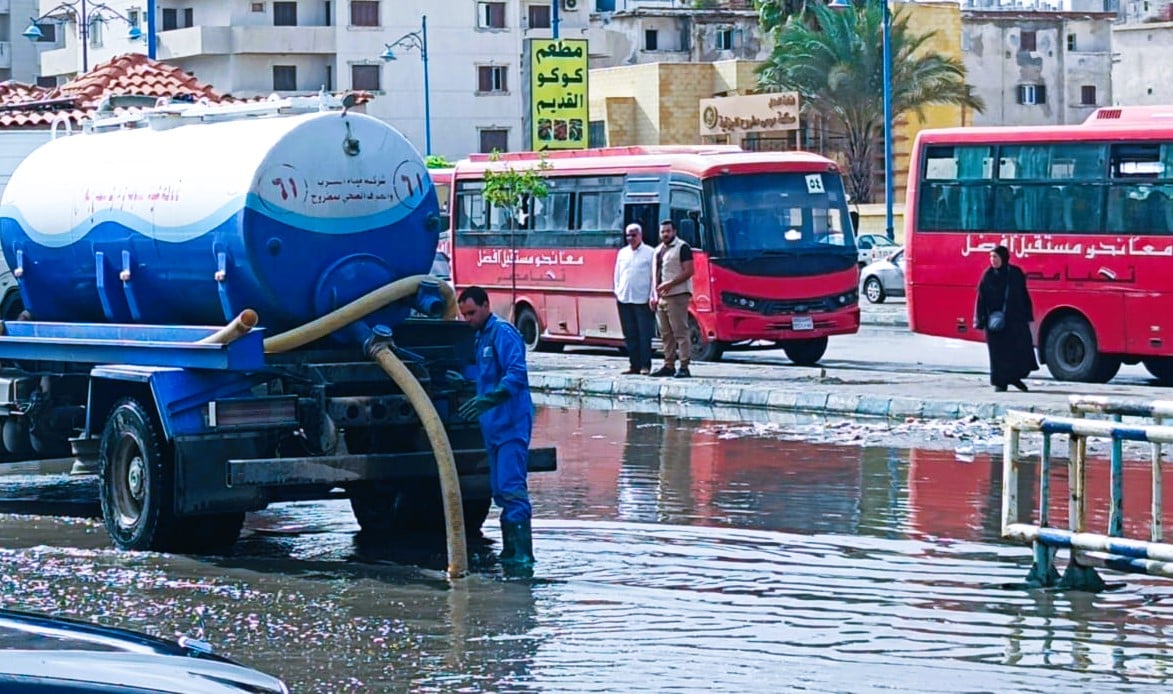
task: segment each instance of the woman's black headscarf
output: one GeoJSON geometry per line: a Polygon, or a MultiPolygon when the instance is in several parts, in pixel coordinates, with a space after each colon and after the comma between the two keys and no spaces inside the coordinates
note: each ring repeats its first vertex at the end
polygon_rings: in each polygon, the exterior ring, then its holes
{"type": "Polygon", "coordinates": [[[1008,248],[1002,245],[998,245],[992,251],[999,256],[1002,262],[1002,267],[1005,268],[1009,263],[1010,254],[1008,248]]]}

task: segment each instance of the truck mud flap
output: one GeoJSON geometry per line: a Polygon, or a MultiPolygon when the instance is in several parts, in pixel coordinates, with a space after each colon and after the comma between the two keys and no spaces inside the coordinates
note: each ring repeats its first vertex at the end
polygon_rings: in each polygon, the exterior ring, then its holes
{"type": "MultiPolygon", "coordinates": [[[[437,476],[435,458],[430,451],[410,453],[320,456],[314,457],[228,460],[228,479],[230,487],[242,487],[333,484],[413,478],[433,478],[437,476]]],[[[454,451],[458,471],[462,476],[488,473],[488,460],[483,449],[454,451]]],[[[555,447],[530,449],[527,466],[528,472],[549,472],[557,469],[555,447]]]]}

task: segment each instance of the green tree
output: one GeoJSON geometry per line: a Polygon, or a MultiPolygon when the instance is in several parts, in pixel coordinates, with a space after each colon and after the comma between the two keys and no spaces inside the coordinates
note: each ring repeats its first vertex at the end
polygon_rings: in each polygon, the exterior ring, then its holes
{"type": "MultiPolygon", "coordinates": [[[[792,15],[776,25],[761,25],[774,38],[774,50],[758,71],[762,90],[799,92],[803,112],[842,134],[848,166],[848,191],[857,202],[873,202],[872,182],[875,157],[882,149],[883,119],[883,5],[871,0],[854,0],[852,7],[838,10],[811,3],[801,15],[792,15]]],[[[981,111],[985,106],[965,81],[965,68],[959,60],[923,49],[934,33],[918,34],[909,29],[907,16],[901,9],[892,13],[890,30],[892,63],[891,80],[892,114],[914,111],[922,117],[925,105],[959,105],[981,111]]]]}
{"type": "MultiPolygon", "coordinates": [[[[548,197],[549,189],[543,173],[550,168],[549,162],[543,157],[535,167],[517,170],[508,165],[489,167],[486,171],[482,194],[489,207],[489,214],[495,214],[495,210],[503,210],[509,234],[511,261],[517,259],[517,224],[528,226],[527,209],[533,200],[548,197]]],[[[516,304],[517,262],[511,262],[511,298],[509,314],[512,318],[516,304]]],[[[493,163],[501,162],[500,152],[494,150],[489,157],[493,163]]]]}
{"type": "Polygon", "coordinates": [[[428,155],[425,160],[425,164],[428,169],[441,168],[452,168],[454,165],[442,155],[428,155]]]}

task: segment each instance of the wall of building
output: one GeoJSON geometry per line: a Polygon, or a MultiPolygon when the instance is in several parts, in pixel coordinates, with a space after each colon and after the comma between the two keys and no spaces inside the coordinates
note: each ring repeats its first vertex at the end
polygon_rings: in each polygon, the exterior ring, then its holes
{"type": "Polygon", "coordinates": [[[1074,15],[1063,13],[982,12],[965,14],[963,25],[963,44],[967,69],[978,94],[987,104],[986,111],[975,116],[975,125],[1039,125],[1080,123],[1098,106],[1111,103],[1111,15],[1074,15]],[[1020,85],[1043,85],[1046,91],[1044,104],[1019,103],[1020,85]],[[1035,32],[1034,50],[1023,46],[1023,32],[1035,32]],[[1093,103],[1083,103],[1084,86],[1095,90],[1093,103]]]}
{"type": "Polygon", "coordinates": [[[1113,103],[1119,105],[1162,105],[1173,104],[1173,81],[1169,75],[1169,58],[1170,48],[1173,44],[1173,22],[1130,25],[1120,25],[1113,27],[1113,50],[1118,58],[1112,65],[1113,103]]]}
{"type": "Polygon", "coordinates": [[[710,62],[721,60],[762,60],[769,54],[769,43],[762,38],[756,13],[749,11],[711,10],[702,12],[662,9],[640,9],[626,12],[604,13],[595,15],[592,41],[597,36],[604,46],[597,52],[592,48],[592,68],[649,63],[710,62]],[[723,49],[719,42],[722,32],[731,32],[731,46],[723,49]],[[650,51],[647,46],[648,31],[656,31],[656,49],[650,51]]]}

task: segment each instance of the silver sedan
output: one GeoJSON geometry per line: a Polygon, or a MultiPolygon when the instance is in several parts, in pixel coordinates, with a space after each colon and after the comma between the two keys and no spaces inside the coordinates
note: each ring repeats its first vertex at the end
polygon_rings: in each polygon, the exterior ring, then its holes
{"type": "Polygon", "coordinates": [[[861,270],[861,294],[865,296],[870,303],[883,303],[887,297],[905,297],[905,253],[902,247],[885,258],[871,263],[861,270]]]}

